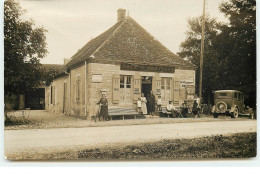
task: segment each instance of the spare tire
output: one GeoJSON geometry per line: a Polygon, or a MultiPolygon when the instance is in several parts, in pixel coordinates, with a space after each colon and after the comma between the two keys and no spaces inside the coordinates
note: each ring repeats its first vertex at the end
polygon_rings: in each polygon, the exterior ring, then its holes
{"type": "Polygon", "coordinates": [[[225,102],[221,101],[217,103],[216,106],[216,111],[219,113],[225,113],[227,110],[227,104],[225,102]]]}

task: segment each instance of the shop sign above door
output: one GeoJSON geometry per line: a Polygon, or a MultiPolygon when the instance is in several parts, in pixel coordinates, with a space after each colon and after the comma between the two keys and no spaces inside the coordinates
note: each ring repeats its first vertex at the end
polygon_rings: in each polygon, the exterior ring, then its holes
{"type": "Polygon", "coordinates": [[[121,63],[120,68],[120,70],[124,70],[139,71],[153,72],[170,73],[174,73],[175,71],[175,67],[171,66],[173,67],[165,66],[158,66],[144,65],[140,65],[124,63],[121,63]]]}

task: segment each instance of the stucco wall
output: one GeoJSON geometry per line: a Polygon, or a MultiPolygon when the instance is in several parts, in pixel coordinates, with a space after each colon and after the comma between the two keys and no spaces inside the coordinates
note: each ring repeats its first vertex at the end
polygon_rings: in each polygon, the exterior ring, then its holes
{"type": "MultiPolygon", "coordinates": [[[[69,80],[69,76],[68,75],[57,78],[53,81],[51,85],[45,88],[45,109],[53,113],[63,113],[63,109],[64,101],[63,96],[64,98],[64,82],[68,82],[69,80]],[[54,92],[55,90],[54,97],[55,95],[55,100],[52,104],[51,101],[51,86],[54,86],[55,88],[54,92]]],[[[64,109],[64,113],[67,114],[68,109],[64,109]]],[[[66,95],[69,95],[69,91],[67,88],[66,95]]],[[[68,98],[66,102],[67,103],[65,107],[68,107],[68,98]]]]}
{"type": "MultiPolygon", "coordinates": [[[[53,81],[52,85],[46,88],[46,110],[55,113],[63,113],[64,82],[67,82],[67,98],[65,102],[65,111],[64,113],[72,116],[83,117],[89,119],[97,113],[98,109],[97,103],[101,97],[101,90],[106,90],[107,97],[109,106],[119,106],[119,104],[113,103],[113,77],[115,74],[124,75],[138,75],[142,76],[147,75],[153,76],[157,73],[147,72],[128,71],[120,70],[120,65],[105,64],[95,63],[89,63],[78,68],[70,70],[70,76],[68,75],[58,78],[53,81]],[[50,92],[51,86],[55,86],[55,104],[50,104],[50,92]],[[77,77],[80,76],[80,100],[76,100],[76,91],[77,77]],[[94,75],[102,75],[102,82],[93,82],[92,77],[94,75]],[[86,82],[86,98],[85,95],[85,80],[86,82]],[[85,98],[86,100],[86,115],[85,112],[85,98]],[[85,78],[85,73],[87,77],[85,78]]],[[[182,70],[176,69],[174,74],[158,74],[163,77],[165,75],[172,78],[172,80],[184,81],[187,80],[192,81],[195,86],[195,70],[182,70]]],[[[186,89],[180,86],[179,91],[179,103],[181,104],[186,98],[186,89]]],[[[133,100],[132,106],[136,106],[135,105],[133,100]]],[[[155,92],[154,83],[153,88],[155,92]]]]}
{"type": "Polygon", "coordinates": [[[89,63],[88,66],[88,77],[87,92],[88,96],[87,101],[87,113],[89,117],[94,115],[96,114],[98,110],[98,106],[95,104],[100,100],[101,96],[101,89],[104,89],[108,92],[106,92],[109,105],[113,105],[112,100],[112,81],[113,75],[118,73],[120,69],[119,65],[106,64],[94,63],[89,63]],[[101,74],[102,76],[102,82],[100,83],[92,83],[92,75],[95,74],[101,74]]]}
{"type": "MultiPolygon", "coordinates": [[[[105,64],[95,63],[89,63],[88,66],[88,74],[87,97],[87,114],[88,116],[92,116],[96,114],[98,110],[98,106],[96,104],[99,100],[101,96],[101,89],[105,89],[107,92],[107,98],[110,106],[117,106],[120,104],[114,104],[112,100],[113,96],[112,95],[113,84],[112,86],[113,80],[113,76],[114,74],[127,75],[144,74],[151,75],[151,76],[155,74],[156,73],[145,72],[139,73],[141,72],[133,71],[126,71],[120,70],[120,65],[105,64]],[[102,82],[98,83],[92,83],[92,75],[95,74],[101,74],[102,76],[102,82]]],[[[184,70],[176,69],[174,74],[169,74],[167,75],[172,75],[172,79],[181,81],[184,80],[193,80],[195,86],[195,71],[193,70],[184,70]]],[[[180,87],[180,92],[179,90],[180,96],[179,101],[180,105],[186,98],[186,89],[180,87]]],[[[133,107],[136,104],[132,104],[133,107]]],[[[154,86],[153,89],[155,89],[154,86]]]]}
{"type": "Polygon", "coordinates": [[[71,81],[71,87],[70,85],[71,91],[71,96],[70,105],[71,103],[70,110],[70,115],[75,116],[84,117],[85,115],[85,65],[82,66],[77,68],[70,71],[71,81]],[[80,94],[80,98],[78,102],[76,99],[76,86],[77,76],[80,76],[80,90],[79,88],[80,94]]]}
{"type": "MultiPolygon", "coordinates": [[[[196,84],[195,75],[195,70],[184,70],[176,69],[174,74],[174,78],[177,78],[181,83],[181,81],[190,80],[191,80],[192,78],[194,87],[193,91],[195,92],[195,82],[196,84]]],[[[180,104],[183,103],[186,98],[186,89],[180,85],[180,104]]]]}

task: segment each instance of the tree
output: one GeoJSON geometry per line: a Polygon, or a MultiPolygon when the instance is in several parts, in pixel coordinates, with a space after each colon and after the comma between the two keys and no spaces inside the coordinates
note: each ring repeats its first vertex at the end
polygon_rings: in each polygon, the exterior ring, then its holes
{"type": "Polygon", "coordinates": [[[230,22],[229,26],[225,27],[222,35],[226,38],[225,45],[229,48],[229,52],[223,56],[228,61],[229,65],[227,72],[230,76],[226,78],[225,82],[229,83],[227,86],[227,88],[240,90],[245,93],[245,100],[248,105],[255,107],[256,105],[256,0],[231,0],[228,2],[222,3],[220,6],[220,11],[224,13],[230,22]]]}
{"type": "MultiPolygon", "coordinates": [[[[209,96],[214,89],[221,86],[220,80],[222,75],[223,68],[219,65],[223,65],[223,60],[220,56],[218,52],[216,52],[216,43],[218,43],[219,38],[218,38],[224,25],[224,24],[217,22],[215,18],[212,18],[208,15],[206,15],[205,22],[205,41],[204,45],[205,49],[204,51],[203,82],[203,99],[210,101],[209,96]]],[[[180,52],[177,53],[180,57],[185,58],[197,66],[196,75],[196,92],[198,92],[199,84],[199,73],[201,42],[201,33],[202,17],[198,17],[196,18],[192,18],[188,19],[188,23],[189,27],[186,33],[186,40],[180,44],[180,52]]]]}
{"type": "MultiPolygon", "coordinates": [[[[214,19],[210,19],[207,15],[205,26],[205,40],[203,80],[203,98],[206,99],[208,94],[213,90],[226,89],[233,89],[241,91],[245,93],[245,102],[252,107],[256,107],[256,29],[256,4],[254,0],[230,0],[229,2],[221,3],[219,7],[220,11],[224,13],[229,20],[229,24],[223,24],[218,22],[214,19]]],[[[179,56],[186,58],[196,65],[198,66],[197,75],[199,70],[199,60],[201,37],[201,18],[194,18],[188,20],[189,28],[186,34],[187,36],[185,41],[181,44],[180,49],[179,56]]]]}
{"type": "Polygon", "coordinates": [[[44,57],[47,53],[47,46],[45,33],[48,32],[42,27],[35,27],[33,20],[27,21],[22,19],[22,15],[26,12],[21,7],[17,1],[11,0],[7,0],[4,4],[4,77],[5,75],[4,84],[5,94],[7,93],[18,94],[23,93],[40,85],[42,79],[42,72],[41,68],[40,59],[44,57]]]}

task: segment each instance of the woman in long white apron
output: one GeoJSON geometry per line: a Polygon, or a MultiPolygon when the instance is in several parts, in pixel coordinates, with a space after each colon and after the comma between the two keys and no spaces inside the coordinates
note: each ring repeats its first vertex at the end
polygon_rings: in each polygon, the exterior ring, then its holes
{"type": "Polygon", "coordinates": [[[145,98],[143,93],[142,92],[141,99],[141,104],[142,114],[145,115],[147,114],[147,109],[146,102],[147,104],[146,96],[145,98]]]}

